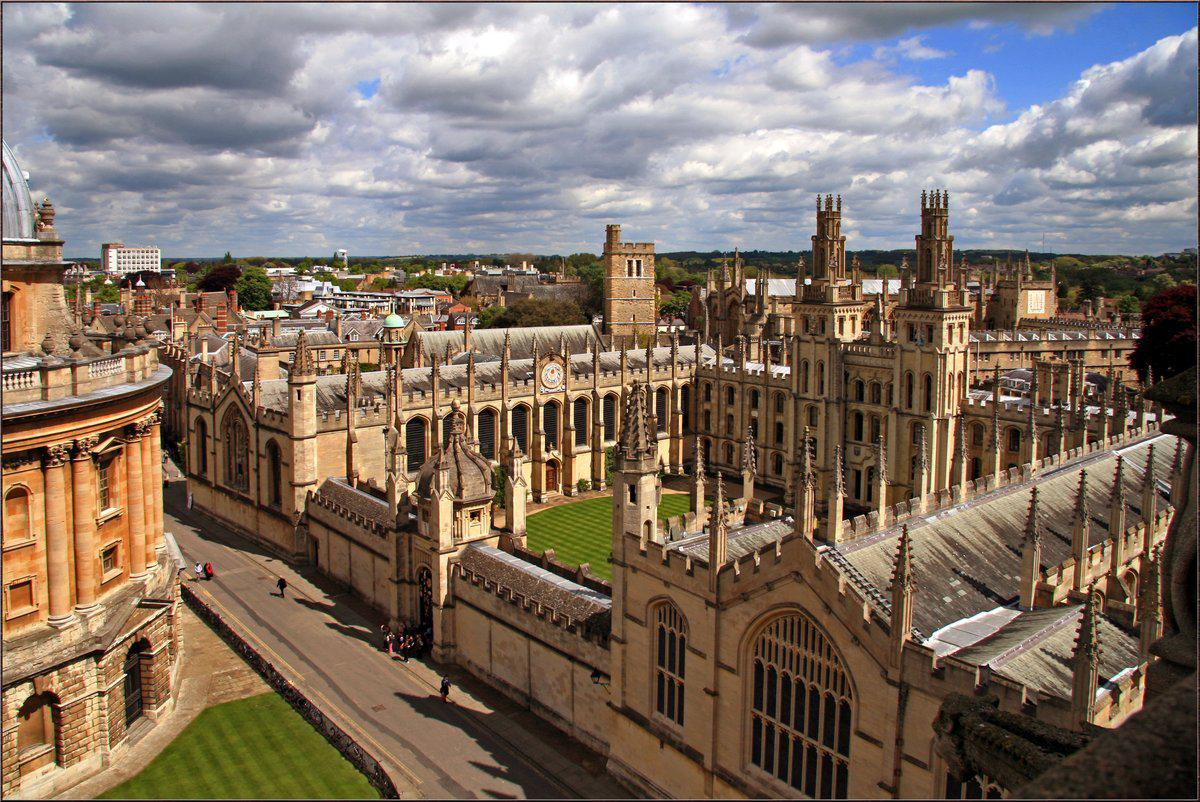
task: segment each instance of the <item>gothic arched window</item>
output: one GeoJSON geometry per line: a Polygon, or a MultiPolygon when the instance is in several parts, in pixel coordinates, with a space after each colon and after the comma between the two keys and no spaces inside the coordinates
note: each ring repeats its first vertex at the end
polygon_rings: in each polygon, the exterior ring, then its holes
{"type": "Polygon", "coordinates": [[[609,441],[615,440],[616,436],[616,396],[613,394],[609,394],[603,397],[602,409],[604,440],[609,441]]]}
{"type": "Polygon", "coordinates": [[[775,410],[776,414],[781,415],[785,414],[785,405],[786,403],[784,393],[775,393],[775,410]]]}
{"type": "Polygon", "coordinates": [[[751,644],[750,763],[760,770],[811,798],[847,798],[849,751],[851,741],[853,689],[841,659],[821,629],[806,615],[798,612],[781,616],[768,623],[751,644]]]}
{"type": "Polygon", "coordinates": [[[685,432],[691,428],[691,398],[690,400],[691,388],[687,385],[683,385],[680,390],[680,403],[682,418],[682,426],[685,432]]]}
{"type": "Polygon", "coordinates": [[[420,469],[426,459],[426,422],[424,418],[414,418],[405,423],[405,446],[407,453],[407,470],[411,472],[420,469]]]}
{"type": "Polygon", "coordinates": [[[759,407],[759,394],[758,390],[752,389],[749,394],[750,408],[756,411],[759,407]]]}
{"type": "Polygon", "coordinates": [[[668,405],[668,393],[665,388],[659,387],[655,393],[655,406],[656,426],[658,432],[666,432],[668,427],[669,408],[668,405]]]}
{"type": "Polygon", "coordinates": [[[514,407],[511,413],[511,434],[518,448],[524,453],[528,454],[528,430],[529,408],[524,405],[519,405],[514,407]]]}
{"type": "Polygon", "coordinates": [[[853,421],[854,441],[863,442],[864,432],[864,419],[861,412],[854,412],[853,421]]]}
{"type": "Polygon", "coordinates": [[[1008,429],[1007,433],[1008,445],[1008,450],[1011,452],[1016,452],[1020,450],[1021,444],[1021,431],[1014,427],[1008,429]]]}
{"type": "Polygon", "coordinates": [[[773,473],[778,476],[782,476],[784,472],[784,461],[782,455],[777,453],[773,457],[773,473]]]}
{"type": "Polygon", "coordinates": [[[814,405],[809,405],[807,414],[808,424],[811,428],[817,426],[818,418],[818,408],[814,405]]]}
{"type": "Polygon", "coordinates": [[[684,688],[687,630],[685,619],[676,607],[669,602],[658,605],[655,614],[655,648],[654,681],[655,713],[680,726],[684,724],[684,688]]]}
{"type": "Polygon", "coordinates": [[[248,433],[246,425],[241,416],[236,410],[231,409],[226,416],[223,428],[223,436],[225,445],[224,482],[230,488],[244,490],[248,489],[248,433]]]}
{"type": "Polygon", "coordinates": [[[971,430],[971,441],[973,446],[982,447],[984,444],[985,429],[983,425],[977,423],[972,425],[971,430]]]}
{"type": "Polygon", "coordinates": [[[575,400],[572,405],[573,413],[573,425],[575,430],[574,439],[575,446],[585,446],[588,441],[589,432],[588,399],[581,397],[575,400]]]}
{"type": "Polygon", "coordinates": [[[823,362],[819,361],[816,363],[817,395],[824,395],[825,391],[825,367],[823,362]]]}
{"type": "Polygon", "coordinates": [[[733,387],[727,387],[726,392],[726,403],[731,406],[735,404],[736,400],[735,391],[733,387]]]}
{"type": "Polygon", "coordinates": [[[905,389],[905,404],[906,408],[911,409],[913,408],[914,378],[912,373],[906,371],[904,375],[905,389]]]}
{"type": "Polygon", "coordinates": [[[865,386],[863,380],[855,380],[854,385],[854,399],[861,402],[865,400],[865,386]]]}
{"type": "Polygon", "coordinates": [[[877,382],[872,382],[870,386],[870,402],[876,404],[881,404],[881,385],[877,382]]]}
{"type": "Polygon", "coordinates": [[[486,408],[479,412],[476,419],[478,444],[481,455],[490,460],[495,459],[496,427],[496,413],[494,409],[486,408]]]}
{"type": "Polygon", "coordinates": [[[547,402],[542,409],[542,427],[545,437],[545,444],[548,449],[553,450],[558,448],[559,434],[559,405],[555,402],[547,402]]]}
{"type": "Polygon", "coordinates": [[[277,444],[273,440],[268,443],[266,448],[268,465],[268,498],[270,506],[280,507],[282,503],[282,466],[281,453],[277,444]]]}
{"type": "Polygon", "coordinates": [[[933,383],[931,375],[926,372],[923,377],[923,410],[928,411],[933,408],[933,383]]]}
{"type": "Polygon", "coordinates": [[[801,361],[800,372],[801,391],[807,393],[809,389],[809,364],[807,360],[801,361]]]}

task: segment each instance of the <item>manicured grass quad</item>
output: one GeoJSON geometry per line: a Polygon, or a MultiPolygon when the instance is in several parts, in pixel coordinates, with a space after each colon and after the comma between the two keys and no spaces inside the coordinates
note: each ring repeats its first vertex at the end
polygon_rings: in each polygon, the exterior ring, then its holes
{"type": "Polygon", "coordinates": [[[104,794],[100,798],[125,799],[309,799],[379,799],[379,795],[366,778],[278,695],[272,692],[225,703],[206,709],[138,775],[104,794]]]}
{"type": "MultiPolygon", "coordinates": [[[[611,580],[611,564],[607,561],[611,554],[612,500],[609,496],[562,505],[533,514],[527,520],[527,545],[531,550],[542,551],[548,548],[554,549],[557,559],[576,566],[587,561],[593,574],[611,580]]],[[[658,509],[659,520],[687,512],[690,508],[690,496],[682,494],[664,494],[658,509]]]]}

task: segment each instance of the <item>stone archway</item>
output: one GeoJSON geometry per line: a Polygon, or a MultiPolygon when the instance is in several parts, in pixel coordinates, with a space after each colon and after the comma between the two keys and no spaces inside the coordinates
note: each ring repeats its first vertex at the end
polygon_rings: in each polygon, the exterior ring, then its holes
{"type": "Polygon", "coordinates": [[[557,460],[550,460],[545,465],[545,482],[544,487],[547,492],[560,492],[560,467],[557,460]]]}

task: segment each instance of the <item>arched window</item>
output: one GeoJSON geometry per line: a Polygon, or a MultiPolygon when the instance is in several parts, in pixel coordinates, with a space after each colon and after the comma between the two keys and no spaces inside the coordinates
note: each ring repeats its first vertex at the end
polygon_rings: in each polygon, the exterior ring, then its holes
{"type": "Polygon", "coordinates": [[[451,427],[453,420],[453,416],[448,414],[441,419],[441,435],[440,444],[444,447],[448,444],[450,436],[451,427]]]}
{"type": "Polygon", "coordinates": [[[733,387],[727,387],[726,392],[726,403],[731,406],[734,405],[736,400],[735,391],[733,387]]]}
{"type": "Polygon", "coordinates": [[[704,423],[704,427],[705,431],[712,431],[712,414],[710,410],[705,410],[703,416],[704,423]]]}
{"type": "Polygon", "coordinates": [[[486,408],[479,412],[476,418],[479,448],[481,455],[490,460],[494,460],[496,452],[496,413],[494,409],[486,408]]]}
{"type": "Polygon", "coordinates": [[[228,487],[239,490],[246,490],[248,486],[248,433],[246,425],[241,416],[235,409],[231,409],[226,416],[223,428],[223,436],[225,445],[224,482],[228,487]]]}
{"type": "Polygon", "coordinates": [[[616,437],[616,428],[615,411],[616,397],[614,394],[604,395],[602,407],[604,437],[605,441],[613,441],[616,437]]]}
{"type": "Polygon", "coordinates": [[[663,603],[658,606],[655,613],[655,652],[654,679],[655,713],[680,726],[684,724],[684,685],[687,632],[686,621],[673,604],[663,603]]]}
{"type": "Polygon", "coordinates": [[[777,421],[774,424],[774,440],[775,444],[782,444],[784,440],[784,425],[783,421],[777,421]]]}
{"type": "Polygon", "coordinates": [[[882,433],[882,422],[880,418],[872,415],[871,422],[871,442],[873,443],[877,441],[882,433]]]}
{"type": "Polygon", "coordinates": [[[426,432],[427,426],[424,418],[414,418],[405,423],[405,446],[407,453],[407,468],[408,472],[419,470],[426,460],[426,432]]]}
{"type": "Polygon", "coordinates": [[[812,798],[846,798],[848,794],[848,768],[852,723],[853,690],[843,663],[822,630],[805,614],[794,613],[771,620],[751,644],[752,682],[750,706],[750,762],[759,769],[812,798]]]}
{"type": "Polygon", "coordinates": [[[282,506],[282,466],[281,453],[277,444],[273,440],[267,443],[268,481],[268,499],[271,506],[278,507],[282,506]]]}
{"type": "Polygon", "coordinates": [[[876,404],[881,404],[881,385],[877,382],[872,382],[870,386],[870,402],[876,404]]]}
{"type": "Polygon", "coordinates": [[[0,351],[7,352],[11,350],[12,346],[12,338],[11,333],[12,329],[11,316],[13,292],[3,292],[0,296],[0,351]]]}
{"type": "Polygon", "coordinates": [[[886,402],[889,406],[893,403],[894,399],[894,394],[893,385],[890,381],[886,385],[886,402]]]}
{"type": "Polygon", "coordinates": [[[808,424],[811,428],[817,426],[818,420],[818,408],[814,405],[809,405],[807,413],[808,424]]]}
{"type": "Polygon", "coordinates": [[[759,394],[758,390],[752,389],[749,395],[750,405],[751,409],[756,410],[759,408],[759,394]]]}
{"type": "Polygon", "coordinates": [[[819,361],[816,363],[817,395],[824,395],[825,391],[825,367],[823,361],[819,361]]]}
{"type": "Polygon", "coordinates": [[[193,473],[202,477],[207,478],[208,470],[207,460],[208,456],[207,427],[206,422],[202,419],[197,419],[195,424],[196,442],[195,447],[194,468],[193,473]]]}
{"type": "Polygon", "coordinates": [[[30,493],[25,487],[13,487],[4,497],[3,543],[10,543],[27,540],[31,537],[30,505],[30,493]]]}
{"type": "Polygon", "coordinates": [[[979,457],[972,457],[970,463],[970,480],[978,479],[981,475],[981,461],[979,457]]]}
{"type": "Polygon", "coordinates": [[[809,389],[809,364],[807,360],[801,361],[800,371],[801,391],[807,393],[809,389]]]}
{"type": "Polygon", "coordinates": [[[703,453],[705,466],[711,464],[712,454],[712,441],[706,438],[703,442],[703,453]]]}
{"type": "Polygon", "coordinates": [[[528,454],[528,428],[529,408],[524,405],[519,405],[514,407],[511,413],[511,434],[515,441],[516,445],[522,453],[528,454]]]}
{"type": "Polygon", "coordinates": [[[143,669],[149,667],[143,664],[150,650],[147,640],[138,640],[129,650],[123,665],[124,677],[123,687],[124,695],[124,715],[127,733],[129,727],[144,714],[143,686],[143,669]]]}
{"type": "Polygon", "coordinates": [[[784,393],[776,393],[774,397],[775,399],[775,413],[782,416],[785,412],[785,407],[786,403],[784,393]]]}
{"type": "Polygon", "coordinates": [[[712,385],[706,381],[703,385],[703,395],[704,401],[709,402],[712,400],[712,385]]]}
{"type": "Polygon", "coordinates": [[[579,397],[573,403],[572,408],[573,412],[574,442],[575,446],[584,446],[588,443],[589,427],[588,402],[585,397],[579,397]]]}
{"type": "Polygon", "coordinates": [[[665,388],[659,387],[655,393],[655,406],[656,426],[658,432],[666,432],[668,427],[669,408],[668,405],[668,393],[665,388]]]}
{"type": "Polygon", "coordinates": [[[853,416],[853,421],[854,441],[863,442],[864,432],[864,419],[861,412],[855,412],[853,416]]]}
{"type": "Polygon", "coordinates": [[[682,419],[682,427],[685,432],[691,429],[691,407],[690,396],[691,388],[687,385],[683,385],[680,390],[680,403],[682,419]]]}
{"type": "Polygon", "coordinates": [[[734,418],[732,413],[726,415],[725,434],[729,436],[733,436],[734,418]]]}
{"type": "Polygon", "coordinates": [[[923,410],[928,411],[933,408],[933,383],[931,375],[926,372],[923,377],[923,410]]]}
{"type": "Polygon", "coordinates": [[[59,701],[52,693],[40,693],[31,696],[22,704],[17,713],[18,724],[17,733],[17,757],[22,774],[27,774],[41,767],[59,762],[58,747],[58,715],[55,707],[59,701]]]}
{"type": "Polygon", "coordinates": [[[982,424],[977,423],[972,425],[971,430],[971,442],[973,446],[982,447],[984,444],[985,430],[982,424]]]}
{"type": "Polygon", "coordinates": [[[545,444],[548,449],[553,450],[558,448],[559,436],[559,405],[555,402],[548,402],[542,408],[542,426],[545,437],[545,444]]]}
{"type": "Polygon", "coordinates": [[[1009,452],[1016,452],[1020,450],[1021,444],[1021,431],[1014,427],[1007,430],[1008,448],[1009,452]]]}
{"type": "Polygon", "coordinates": [[[905,399],[905,404],[906,408],[911,409],[913,408],[914,380],[913,373],[906,371],[904,375],[905,399]]]}
{"type": "Polygon", "coordinates": [[[773,473],[778,476],[782,476],[784,472],[784,462],[781,454],[776,453],[773,457],[773,473]]]}
{"type": "Polygon", "coordinates": [[[863,380],[855,380],[854,385],[854,396],[855,400],[860,402],[865,400],[865,386],[863,380]]]}
{"type": "Polygon", "coordinates": [[[728,465],[734,465],[734,450],[732,444],[726,443],[724,449],[725,457],[724,462],[728,465]]]}
{"type": "Polygon", "coordinates": [[[920,423],[913,423],[911,430],[911,443],[914,445],[919,445],[923,431],[924,433],[924,425],[920,423]]]}

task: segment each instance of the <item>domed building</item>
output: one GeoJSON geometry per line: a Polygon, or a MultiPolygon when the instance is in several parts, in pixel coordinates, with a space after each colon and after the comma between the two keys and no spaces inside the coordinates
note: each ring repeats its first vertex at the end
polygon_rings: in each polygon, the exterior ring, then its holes
{"type": "Polygon", "coordinates": [[[85,329],[66,304],[62,277],[67,269],[49,200],[34,204],[24,175],[7,143],[3,147],[2,413],[3,579],[2,794],[27,798],[53,796],[110,763],[139,731],[172,707],[178,676],[178,578],[163,529],[161,421],[162,391],[171,371],[157,361],[157,346],[141,318],[121,316],[117,330],[107,336],[85,329]]]}

